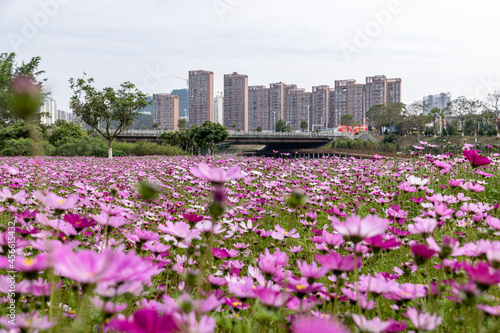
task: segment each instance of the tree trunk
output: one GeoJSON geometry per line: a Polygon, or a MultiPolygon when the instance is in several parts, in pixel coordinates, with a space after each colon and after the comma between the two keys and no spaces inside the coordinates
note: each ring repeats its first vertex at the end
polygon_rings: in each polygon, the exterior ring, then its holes
{"type": "Polygon", "coordinates": [[[108,145],[108,159],[112,160],[113,156],[112,151],[112,140],[109,140],[108,145]]]}

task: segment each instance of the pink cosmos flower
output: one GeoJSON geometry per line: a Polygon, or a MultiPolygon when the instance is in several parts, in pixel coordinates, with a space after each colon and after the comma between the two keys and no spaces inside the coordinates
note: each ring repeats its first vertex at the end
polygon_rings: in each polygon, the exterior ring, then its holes
{"type": "MultiPolygon", "coordinates": [[[[45,331],[57,324],[56,320],[49,320],[48,315],[42,316],[41,317],[38,311],[31,313],[17,313],[16,317],[14,330],[10,330],[9,332],[38,332],[41,330],[45,331]]],[[[0,324],[6,327],[12,327],[12,324],[8,321],[11,320],[7,317],[0,317],[0,324]]]]}
{"type": "MultiPolygon", "coordinates": [[[[333,252],[324,256],[316,255],[315,258],[321,265],[330,271],[335,272],[333,273],[339,274],[345,271],[353,271],[355,262],[353,255],[348,255],[344,257],[337,253],[333,252]]],[[[361,265],[361,260],[357,257],[357,264],[359,268],[361,265]]]]}
{"type": "Polygon", "coordinates": [[[54,252],[54,270],[56,274],[72,279],[83,284],[94,284],[99,282],[103,282],[144,281],[150,280],[151,276],[158,274],[159,270],[151,263],[131,253],[127,254],[121,251],[114,251],[111,249],[107,249],[100,253],[97,253],[90,250],[82,250],[75,253],[69,247],[59,247],[54,252]]]}
{"type": "Polygon", "coordinates": [[[279,308],[286,304],[289,297],[289,295],[267,287],[258,287],[254,292],[257,298],[264,304],[271,307],[279,308]]]}
{"type": "Polygon", "coordinates": [[[311,317],[301,317],[294,322],[292,326],[292,331],[295,333],[308,333],[312,332],[317,333],[349,333],[349,330],[343,326],[339,323],[331,319],[323,319],[311,317]]]}
{"type": "Polygon", "coordinates": [[[429,259],[437,252],[433,249],[429,249],[426,245],[421,244],[423,245],[415,245],[411,246],[411,251],[414,257],[416,264],[420,266],[421,265],[423,264],[429,259]]]}
{"type": "Polygon", "coordinates": [[[127,304],[122,304],[110,302],[105,302],[98,297],[94,296],[89,298],[90,302],[95,305],[97,309],[102,310],[106,313],[111,314],[115,313],[120,312],[127,308],[127,304]]]}
{"type": "Polygon", "coordinates": [[[450,179],[449,181],[449,185],[452,187],[456,187],[460,186],[461,182],[462,184],[463,179],[450,179]]]}
{"type": "Polygon", "coordinates": [[[249,277],[245,278],[243,278],[236,280],[237,279],[232,279],[228,281],[228,291],[236,296],[236,297],[241,298],[254,298],[255,296],[255,291],[253,281],[253,279],[249,277]]]}
{"type": "Polygon", "coordinates": [[[299,233],[296,232],[295,229],[289,230],[291,231],[286,231],[285,229],[278,225],[276,225],[275,228],[276,231],[273,231],[273,233],[271,235],[272,238],[279,240],[283,240],[285,236],[286,237],[294,238],[298,238],[300,237],[299,233]]]}
{"type": "Polygon", "coordinates": [[[437,220],[433,218],[424,218],[418,217],[414,219],[417,222],[414,224],[409,224],[408,227],[408,231],[413,234],[429,234],[433,232],[437,226],[438,224],[437,220]]]}
{"type": "Polygon", "coordinates": [[[264,254],[260,254],[258,263],[259,267],[263,273],[268,274],[274,274],[281,269],[286,266],[288,262],[288,258],[286,253],[282,252],[278,249],[272,255],[266,247],[264,254]]]}
{"type": "Polygon", "coordinates": [[[15,264],[16,270],[27,273],[36,273],[45,270],[48,266],[48,254],[42,253],[32,258],[24,257],[17,257],[15,264]]]}
{"type": "Polygon", "coordinates": [[[481,304],[477,305],[477,308],[491,315],[496,316],[500,316],[500,305],[494,306],[489,306],[484,304],[481,304]]]}
{"type": "Polygon", "coordinates": [[[190,170],[192,174],[196,177],[202,178],[207,180],[214,184],[222,185],[224,183],[233,180],[239,179],[245,177],[241,174],[239,166],[234,166],[226,170],[218,168],[210,168],[206,163],[201,163],[196,167],[191,167],[190,170]]]}
{"type": "Polygon", "coordinates": [[[412,192],[416,192],[417,190],[417,188],[409,183],[410,182],[404,182],[400,184],[396,187],[402,191],[411,193],[412,192]]]}
{"type": "Polygon", "coordinates": [[[415,308],[408,308],[406,314],[406,315],[411,321],[415,329],[423,331],[432,331],[442,323],[443,318],[436,314],[432,314],[426,313],[422,311],[419,311],[415,308]]]}
{"type": "Polygon", "coordinates": [[[112,319],[109,326],[115,330],[127,333],[142,333],[165,332],[175,332],[178,328],[171,315],[160,315],[155,311],[151,309],[139,309],[134,314],[132,318],[126,320],[112,319]]]}
{"type": "Polygon", "coordinates": [[[22,203],[28,194],[23,190],[20,191],[14,194],[13,195],[9,188],[3,188],[0,192],[0,198],[2,201],[13,202],[22,203]]]}
{"type": "Polygon", "coordinates": [[[465,270],[469,277],[480,289],[485,290],[490,286],[496,284],[500,282],[500,272],[492,269],[491,270],[488,264],[482,262],[478,262],[476,266],[465,264],[463,268],[465,270]]]}
{"type": "Polygon", "coordinates": [[[71,195],[65,199],[51,192],[49,192],[45,197],[41,191],[34,191],[33,193],[34,197],[40,201],[44,205],[49,208],[57,210],[68,210],[76,208],[76,205],[79,198],[77,194],[71,195]]]}
{"type": "Polygon", "coordinates": [[[381,234],[385,232],[389,226],[390,222],[386,220],[373,215],[369,215],[363,218],[354,214],[346,218],[346,222],[342,223],[337,220],[333,222],[333,228],[343,236],[345,240],[349,240],[355,243],[357,243],[367,238],[375,236],[381,234]]]}
{"type": "Polygon", "coordinates": [[[477,151],[473,150],[465,150],[464,149],[463,154],[471,164],[472,167],[476,167],[484,165],[488,165],[491,164],[491,160],[487,157],[479,155],[477,151]]]}
{"type": "Polygon", "coordinates": [[[378,235],[371,237],[364,240],[365,243],[369,245],[370,248],[375,252],[386,249],[391,249],[399,247],[399,245],[402,243],[399,241],[394,237],[384,241],[382,235],[378,235]]]}
{"type": "Polygon", "coordinates": [[[28,162],[28,163],[37,167],[41,166],[45,164],[45,161],[41,158],[37,156],[38,157],[31,158],[28,162]]]}
{"type": "Polygon", "coordinates": [[[352,317],[354,321],[358,327],[362,332],[376,332],[374,333],[386,331],[385,330],[392,324],[390,321],[384,321],[382,320],[378,317],[372,318],[374,319],[369,320],[365,317],[362,315],[352,314],[352,317]]]}
{"type": "Polygon", "coordinates": [[[495,176],[492,174],[487,173],[481,170],[477,170],[476,173],[483,176],[488,178],[493,177],[495,176]]]}
{"type": "Polygon", "coordinates": [[[442,220],[450,219],[455,211],[455,210],[447,208],[447,206],[443,203],[436,203],[435,201],[434,206],[434,210],[429,212],[428,215],[434,217],[434,218],[438,218],[442,220]]]}
{"type": "Polygon", "coordinates": [[[486,219],[486,221],[490,227],[495,229],[500,230],[500,219],[492,216],[488,216],[486,219]]]}
{"type": "Polygon", "coordinates": [[[328,271],[329,270],[324,267],[318,268],[317,264],[314,262],[310,265],[307,264],[307,263],[300,260],[297,260],[297,265],[300,271],[304,277],[310,278],[315,280],[319,279],[325,275],[328,271]]]}
{"type": "Polygon", "coordinates": [[[196,223],[201,221],[205,218],[204,217],[203,215],[197,215],[196,213],[192,214],[187,213],[183,213],[183,218],[187,220],[186,221],[193,223],[196,223]]]}
{"type": "Polygon", "coordinates": [[[428,237],[426,240],[430,248],[438,253],[442,259],[446,258],[450,256],[454,257],[462,255],[465,253],[463,248],[460,248],[460,243],[455,238],[444,236],[442,240],[442,246],[440,247],[436,242],[433,237],[428,237]]]}

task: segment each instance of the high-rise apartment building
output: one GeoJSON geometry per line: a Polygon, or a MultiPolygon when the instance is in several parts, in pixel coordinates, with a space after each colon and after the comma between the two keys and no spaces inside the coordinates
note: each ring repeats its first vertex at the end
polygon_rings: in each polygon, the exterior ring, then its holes
{"type": "Polygon", "coordinates": [[[224,126],[229,129],[240,130],[248,133],[249,126],[248,121],[248,75],[239,74],[236,72],[233,73],[224,75],[224,126]]]}
{"type": "Polygon", "coordinates": [[[387,95],[386,99],[387,103],[400,103],[401,101],[401,83],[402,83],[400,78],[391,78],[387,79],[387,95]]]}
{"type": "Polygon", "coordinates": [[[179,109],[179,96],[165,93],[161,94],[153,94],[152,113],[153,123],[158,123],[160,129],[166,129],[172,131],[178,131],[179,109]]]}
{"type": "Polygon", "coordinates": [[[188,113],[190,126],[195,125],[200,125],[206,121],[214,121],[214,107],[213,103],[214,93],[214,81],[213,72],[209,71],[198,70],[189,72],[189,109],[188,113]]]}
{"type": "Polygon", "coordinates": [[[41,106],[40,111],[43,115],[41,118],[41,122],[46,125],[53,125],[58,118],[57,102],[53,98],[49,97],[47,97],[44,104],[41,106]]]}
{"type": "Polygon", "coordinates": [[[335,115],[334,123],[334,127],[340,125],[340,120],[343,115],[349,114],[353,116],[353,122],[362,123],[365,116],[365,84],[356,84],[356,80],[337,80],[335,83],[334,111],[335,115]]]}
{"type": "Polygon", "coordinates": [[[397,103],[401,102],[401,78],[387,78],[383,75],[376,76],[366,77],[366,84],[357,84],[355,80],[341,80],[335,81],[335,88],[333,101],[334,105],[333,109],[334,119],[330,119],[330,125],[336,126],[340,124],[340,119],[343,115],[348,114],[353,115],[355,123],[362,124],[367,124],[366,114],[373,106],[382,104],[393,103],[397,103]]]}
{"type": "Polygon", "coordinates": [[[310,118],[309,131],[321,130],[320,131],[328,127],[329,121],[329,117],[330,109],[329,105],[330,101],[330,87],[327,85],[321,85],[312,87],[310,114],[310,118]]]}
{"type": "Polygon", "coordinates": [[[424,96],[423,101],[425,105],[425,113],[428,114],[432,109],[436,108],[440,110],[444,110],[448,108],[448,106],[451,101],[451,95],[448,91],[448,93],[442,93],[434,95],[424,96]]]}
{"type": "MultiPolygon", "coordinates": [[[[285,87],[285,83],[281,82],[270,84],[269,93],[269,98],[270,118],[277,121],[284,118],[284,103],[285,87]]],[[[274,122],[273,126],[274,128],[275,124],[274,122]]]]}
{"type": "Polygon", "coordinates": [[[285,122],[295,128],[295,130],[300,130],[302,121],[310,123],[311,113],[311,92],[306,92],[304,88],[299,88],[295,85],[287,85],[285,88],[284,115],[285,122]]]}
{"type": "Polygon", "coordinates": [[[387,78],[383,75],[377,75],[379,76],[366,77],[365,94],[365,111],[369,110],[375,105],[387,104],[387,78]]]}
{"type": "Polygon", "coordinates": [[[176,89],[172,90],[171,95],[174,95],[179,96],[179,118],[182,119],[189,119],[188,110],[189,112],[189,93],[188,89],[184,88],[186,89],[176,89]]]}
{"type": "Polygon", "coordinates": [[[214,123],[218,123],[222,125],[224,120],[223,115],[223,101],[224,99],[222,94],[218,93],[214,99],[214,123]]]}
{"type": "Polygon", "coordinates": [[[249,131],[253,131],[259,127],[264,131],[273,131],[275,122],[280,119],[276,119],[276,115],[271,114],[270,109],[270,99],[269,97],[270,93],[270,89],[263,85],[261,86],[248,86],[248,97],[249,131]]]}
{"type": "Polygon", "coordinates": [[[331,88],[329,92],[329,113],[328,128],[334,128],[335,126],[335,118],[336,120],[335,111],[335,89],[333,88],[331,88]]]}

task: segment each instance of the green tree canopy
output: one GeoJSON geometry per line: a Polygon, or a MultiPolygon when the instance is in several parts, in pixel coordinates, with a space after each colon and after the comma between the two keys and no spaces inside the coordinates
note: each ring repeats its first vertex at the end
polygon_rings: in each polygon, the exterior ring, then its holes
{"type": "Polygon", "coordinates": [[[148,105],[147,99],[147,95],[138,90],[131,82],[125,82],[120,85],[120,89],[116,90],[110,87],[99,90],[93,86],[94,78],[84,79],[76,79],[70,78],[70,85],[74,93],[70,101],[70,106],[73,110],[76,116],[108,140],[108,157],[112,159],[112,142],[120,133],[127,129],[140,114],[139,110],[148,105]]]}
{"type": "Polygon", "coordinates": [[[49,143],[57,147],[63,144],[71,138],[78,139],[82,139],[88,136],[87,135],[80,126],[73,122],[69,122],[69,123],[64,120],[57,120],[52,128],[51,134],[49,137],[49,143]]]}
{"type": "Polygon", "coordinates": [[[196,128],[191,130],[193,140],[199,148],[204,149],[209,149],[211,154],[212,154],[216,146],[220,143],[227,139],[228,135],[227,128],[217,123],[213,123],[209,121],[203,122],[203,124],[196,128]]]}
{"type": "Polygon", "coordinates": [[[351,126],[349,125],[354,125],[354,116],[351,114],[345,114],[341,116],[340,120],[340,124],[342,125],[351,126]]]}

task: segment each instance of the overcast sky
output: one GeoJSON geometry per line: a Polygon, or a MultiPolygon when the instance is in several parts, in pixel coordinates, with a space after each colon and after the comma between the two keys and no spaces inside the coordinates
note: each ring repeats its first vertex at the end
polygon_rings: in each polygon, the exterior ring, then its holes
{"type": "Polygon", "coordinates": [[[186,87],[186,82],[170,76],[187,77],[189,70],[203,69],[215,72],[215,91],[222,91],[223,75],[237,71],[249,76],[249,85],[268,85],[275,82],[294,83],[310,92],[313,85],[334,85],[334,80],[351,79],[364,83],[366,76],[382,75],[403,78],[402,100],[406,103],[421,99],[425,95],[448,92],[454,97],[482,98],[494,89],[500,89],[500,2],[492,0],[367,0],[345,1],[323,0],[122,0],[0,0],[0,52],[16,52],[19,60],[28,60],[35,55],[43,58],[40,66],[48,80],[46,86],[58,103],[60,109],[69,110],[68,103],[72,92],[67,81],[72,77],[81,77],[84,71],[95,79],[99,87],[116,86],[125,81],[131,81],[147,93],[169,92],[173,89],[186,87]]]}

